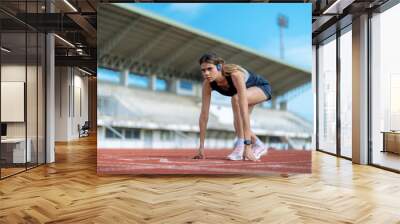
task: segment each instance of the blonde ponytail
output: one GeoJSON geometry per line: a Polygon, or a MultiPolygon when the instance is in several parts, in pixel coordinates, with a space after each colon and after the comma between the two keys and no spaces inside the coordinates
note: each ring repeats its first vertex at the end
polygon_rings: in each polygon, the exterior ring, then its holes
{"type": "Polygon", "coordinates": [[[225,76],[230,76],[233,72],[237,71],[241,71],[241,72],[245,73],[245,69],[238,65],[234,64],[224,64],[222,70],[222,75],[225,76]]]}

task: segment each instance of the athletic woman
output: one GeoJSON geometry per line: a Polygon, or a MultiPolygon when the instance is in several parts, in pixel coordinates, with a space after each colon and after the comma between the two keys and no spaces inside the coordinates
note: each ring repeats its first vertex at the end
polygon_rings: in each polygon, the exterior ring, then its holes
{"type": "Polygon", "coordinates": [[[205,159],[204,148],[204,144],[208,119],[211,96],[211,92],[214,90],[225,96],[230,96],[234,118],[234,126],[237,138],[235,143],[233,152],[227,158],[231,160],[241,160],[245,159],[255,161],[268,151],[262,142],[250,129],[250,120],[249,116],[255,105],[267,101],[271,99],[271,88],[269,82],[263,78],[255,74],[236,64],[225,64],[224,60],[213,53],[206,53],[199,60],[202,75],[204,79],[202,87],[202,103],[201,112],[199,120],[200,138],[200,145],[198,153],[193,159],[205,159]]]}

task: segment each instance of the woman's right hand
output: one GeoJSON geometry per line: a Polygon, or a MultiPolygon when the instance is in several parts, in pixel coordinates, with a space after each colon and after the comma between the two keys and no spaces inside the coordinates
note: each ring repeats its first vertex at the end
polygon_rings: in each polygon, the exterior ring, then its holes
{"type": "Polygon", "coordinates": [[[205,159],[206,158],[204,153],[204,149],[202,149],[200,148],[197,155],[192,158],[195,159],[205,159]]]}

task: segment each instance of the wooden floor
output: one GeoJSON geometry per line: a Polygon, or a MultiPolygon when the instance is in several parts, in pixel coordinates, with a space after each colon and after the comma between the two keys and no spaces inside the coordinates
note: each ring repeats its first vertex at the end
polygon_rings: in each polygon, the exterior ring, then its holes
{"type": "Polygon", "coordinates": [[[56,163],[40,167],[0,181],[0,223],[173,223],[374,223],[400,223],[400,175],[369,166],[352,165],[350,161],[341,159],[318,152],[313,152],[313,161],[312,174],[252,176],[186,176],[132,176],[126,175],[96,176],[96,139],[92,137],[78,142],[57,145],[56,163]]]}
{"type": "Polygon", "coordinates": [[[26,170],[25,167],[23,168],[1,168],[1,178],[2,178],[15,174],[19,172],[25,171],[26,170]]]}
{"type": "Polygon", "coordinates": [[[376,150],[373,155],[373,163],[379,165],[397,170],[400,170],[400,155],[398,154],[393,153],[389,152],[383,152],[376,150]]]}

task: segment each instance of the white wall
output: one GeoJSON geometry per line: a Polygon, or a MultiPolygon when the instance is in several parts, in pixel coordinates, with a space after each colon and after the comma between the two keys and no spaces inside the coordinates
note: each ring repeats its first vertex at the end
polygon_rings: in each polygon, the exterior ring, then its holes
{"type": "MultiPolygon", "coordinates": [[[[7,122],[7,137],[11,138],[15,137],[20,138],[24,138],[26,134],[29,141],[33,163],[36,162],[36,158],[39,158],[40,163],[44,163],[44,127],[45,123],[44,118],[44,86],[43,80],[44,76],[42,72],[42,67],[32,66],[31,65],[25,66],[25,64],[3,64],[1,67],[1,82],[22,82],[26,84],[26,108],[24,102],[21,108],[17,108],[24,115],[26,111],[27,118],[20,122],[7,122]],[[37,157],[37,152],[40,155],[37,157]],[[26,76],[28,80],[26,81],[26,76]]],[[[8,110],[14,110],[9,107],[1,107],[2,112],[15,113],[17,111],[6,111],[8,110]]],[[[24,90],[19,90],[21,94],[24,94],[24,90]]],[[[6,97],[8,96],[2,94],[2,98],[6,97]]]]}
{"type": "Polygon", "coordinates": [[[67,124],[69,114],[68,113],[68,109],[69,105],[68,102],[69,98],[68,93],[68,87],[70,82],[68,74],[68,67],[56,67],[55,70],[55,141],[67,141],[68,137],[67,138],[68,128],[68,122],[67,124]]]}
{"type": "MultiPolygon", "coordinates": [[[[29,75],[35,68],[35,73],[36,71],[36,67],[29,66],[26,68],[25,65],[2,65],[1,68],[1,81],[13,81],[24,82],[26,83],[25,77],[26,73],[26,69],[27,69],[29,75]]],[[[12,123],[7,123],[7,136],[10,137],[25,137],[25,122],[10,122],[12,123]]],[[[36,90],[35,88],[34,92],[27,92],[28,99],[26,100],[31,103],[30,97],[36,97],[36,90]]],[[[28,116],[28,121],[30,121],[34,118],[29,117],[33,114],[27,114],[28,116]]],[[[6,110],[9,108],[1,108],[1,110],[6,110]]],[[[33,126],[32,125],[28,125],[28,128],[33,126]]],[[[28,90],[32,90],[29,87],[28,90]]],[[[34,114],[35,116],[35,120],[36,118],[36,114],[34,114]]],[[[36,82],[33,84],[36,85],[36,82]]],[[[28,129],[28,133],[30,132],[28,129]]],[[[35,107],[36,109],[36,104],[35,107]]]]}
{"type": "Polygon", "coordinates": [[[88,119],[88,78],[83,76],[83,73],[76,69],[71,67],[56,67],[56,73],[55,114],[56,126],[55,141],[68,141],[79,138],[78,128],[78,124],[83,125],[88,119]],[[83,111],[80,113],[80,109],[83,111]]]}
{"type": "Polygon", "coordinates": [[[74,81],[73,86],[74,84],[74,90],[72,98],[74,99],[74,104],[71,123],[71,127],[72,127],[70,135],[71,135],[73,139],[79,137],[78,128],[78,123],[81,127],[83,125],[85,121],[88,121],[88,79],[89,78],[78,75],[82,73],[77,74],[77,70],[75,70],[74,73],[74,81]]]}
{"type": "MultiPolygon", "coordinates": [[[[25,82],[26,69],[25,65],[26,64],[22,65],[14,64],[16,65],[2,65],[1,68],[1,81],[18,81],[25,82]]],[[[25,122],[9,122],[11,123],[7,123],[7,137],[25,137],[25,129],[26,125],[25,122]]],[[[7,110],[7,108],[1,108],[1,110],[7,110]]]]}
{"type": "MultiPolygon", "coordinates": [[[[26,75],[25,67],[26,69],[25,64],[23,65],[4,65],[4,63],[1,67],[1,75],[2,81],[21,81],[25,82],[25,73],[26,75]]],[[[28,68],[29,70],[29,67],[28,68]]]]}

